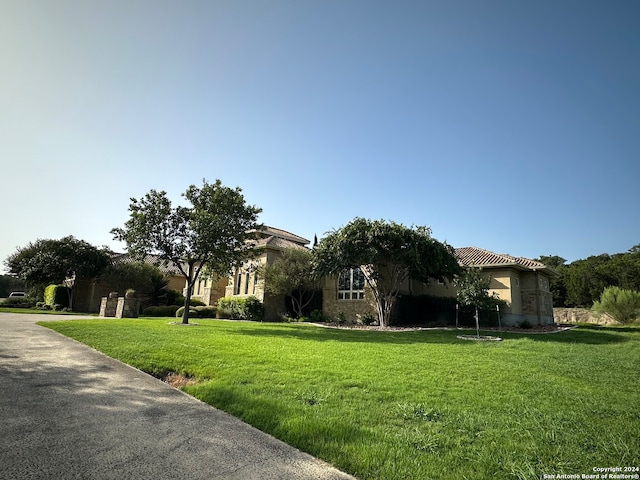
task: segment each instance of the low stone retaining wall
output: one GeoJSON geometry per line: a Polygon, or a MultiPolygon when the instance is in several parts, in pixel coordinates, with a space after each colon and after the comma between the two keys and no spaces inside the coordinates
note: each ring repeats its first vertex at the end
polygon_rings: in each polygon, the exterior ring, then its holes
{"type": "Polygon", "coordinates": [[[556,324],[571,323],[589,323],[602,325],[615,324],[619,323],[607,314],[598,315],[594,314],[591,310],[583,308],[554,308],[554,320],[556,324]]]}

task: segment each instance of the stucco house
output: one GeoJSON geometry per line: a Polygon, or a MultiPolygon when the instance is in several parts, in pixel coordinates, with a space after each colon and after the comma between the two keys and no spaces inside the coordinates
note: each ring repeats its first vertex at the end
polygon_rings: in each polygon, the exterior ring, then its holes
{"type": "MultiPolygon", "coordinates": [[[[517,325],[525,320],[534,325],[554,324],[552,295],[550,289],[550,280],[558,274],[542,263],[526,258],[494,253],[477,247],[454,248],[456,257],[460,265],[465,267],[474,266],[482,269],[483,273],[491,278],[490,293],[496,295],[506,303],[500,310],[502,324],[517,325]]],[[[333,319],[342,314],[348,319],[354,320],[359,316],[370,314],[375,315],[375,301],[360,269],[351,269],[343,271],[339,276],[326,278],[323,284],[323,313],[333,319]]],[[[400,286],[399,295],[428,295],[436,297],[456,297],[457,289],[452,283],[433,280],[429,284],[409,279],[400,286]]]]}
{"type": "Polygon", "coordinates": [[[254,230],[252,243],[258,253],[254,258],[245,262],[241,267],[234,270],[228,278],[214,279],[203,277],[194,288],[193,297],[203,301],[206,305],[213,305],[222,297],[235,297],[240,298],[252,296],[258,298],[263,304],[265,308],[265,318],[270,319],[277,319],[280,313],[285,311],[285,296],[276,296],[265,293],[264,288],[264,279],[260,278],[258,271],[259,267],[266,264],[270,264],[288,248],[305,248],[311,242],[304,238],[287,231],[269,226],[264,226],[261,230],[254,230]]]}

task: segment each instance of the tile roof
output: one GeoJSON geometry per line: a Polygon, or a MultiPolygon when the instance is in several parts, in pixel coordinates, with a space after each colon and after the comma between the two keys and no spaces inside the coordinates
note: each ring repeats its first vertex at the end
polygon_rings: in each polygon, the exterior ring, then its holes
{"type": "Polygon", "coordinates": [[[272,237],[272,236],[291,241],[301,245],[306,245],[310,243],[309,240],[284,230],[265,225],[262,229],[258,232],[264,236],[272,237]]]}
{"type": "Polygon", "coordinates": [[[181,276],[182,274],[176,265],[172,263],[165,264],[157,255],[149,254],[146,255],[140,259],[131,256],[125,253],[119,253],[112,255],[112,261],[116,263],[120,262],[127,263],[141,262],[158,267],[161,272],[166,275],[177,276],[181,276]]]}
{"type": "Polygon", "coordinates": [[[511,266],[527,270],[545,270],[554,272],[543,263],[523,257],[516,257],[506,254],[498,254],[476,247],[463,247],[461,248],[455,248],[455,255],[459,263],[463,266],[493,267],[506,266],[511,266]]]}
{"type": "Polygon", "coordinates": [[[258,239],[255,243],[255,248],[270,248],[278,250],[284,250],[290,248],[306,249],[306,247],[300,243],[291,241],[287,239],[275,236],[268,236],[270,237],[258,239]]]}

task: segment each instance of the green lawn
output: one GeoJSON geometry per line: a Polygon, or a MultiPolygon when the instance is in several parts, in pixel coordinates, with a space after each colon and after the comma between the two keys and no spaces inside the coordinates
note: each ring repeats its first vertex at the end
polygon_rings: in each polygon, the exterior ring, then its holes
{"type": "Polygon", "coordinates": [[[169,325],[169,319],[72,320],[43,324],[158,377],[173,371],[198,378],[199,384],[185,388],[186,392],[362,479],[459,479],[508,478],[539,479],[545,474],[592,474],[593,467],[640,466],[640,329],[584,327],[560,334],[504,334],[504,342],[470,342],[456,339],[457,331],[388,332],[331,330],[303,324],[267,324],[197,319],[200,325],[189,327],[169,325]]]}

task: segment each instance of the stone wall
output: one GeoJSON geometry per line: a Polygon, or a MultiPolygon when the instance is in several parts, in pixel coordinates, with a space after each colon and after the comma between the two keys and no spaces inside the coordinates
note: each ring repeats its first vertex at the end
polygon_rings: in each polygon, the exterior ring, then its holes
{"type": "Polygon", "coordinates": [[[554,308],[554,315],[555,323],[559,324],[566,323],[589,323],[602,325],[615,324],[619,323],[607,314],[598,315],[594,314],[591,310],[583,308],[554,308]]]}

